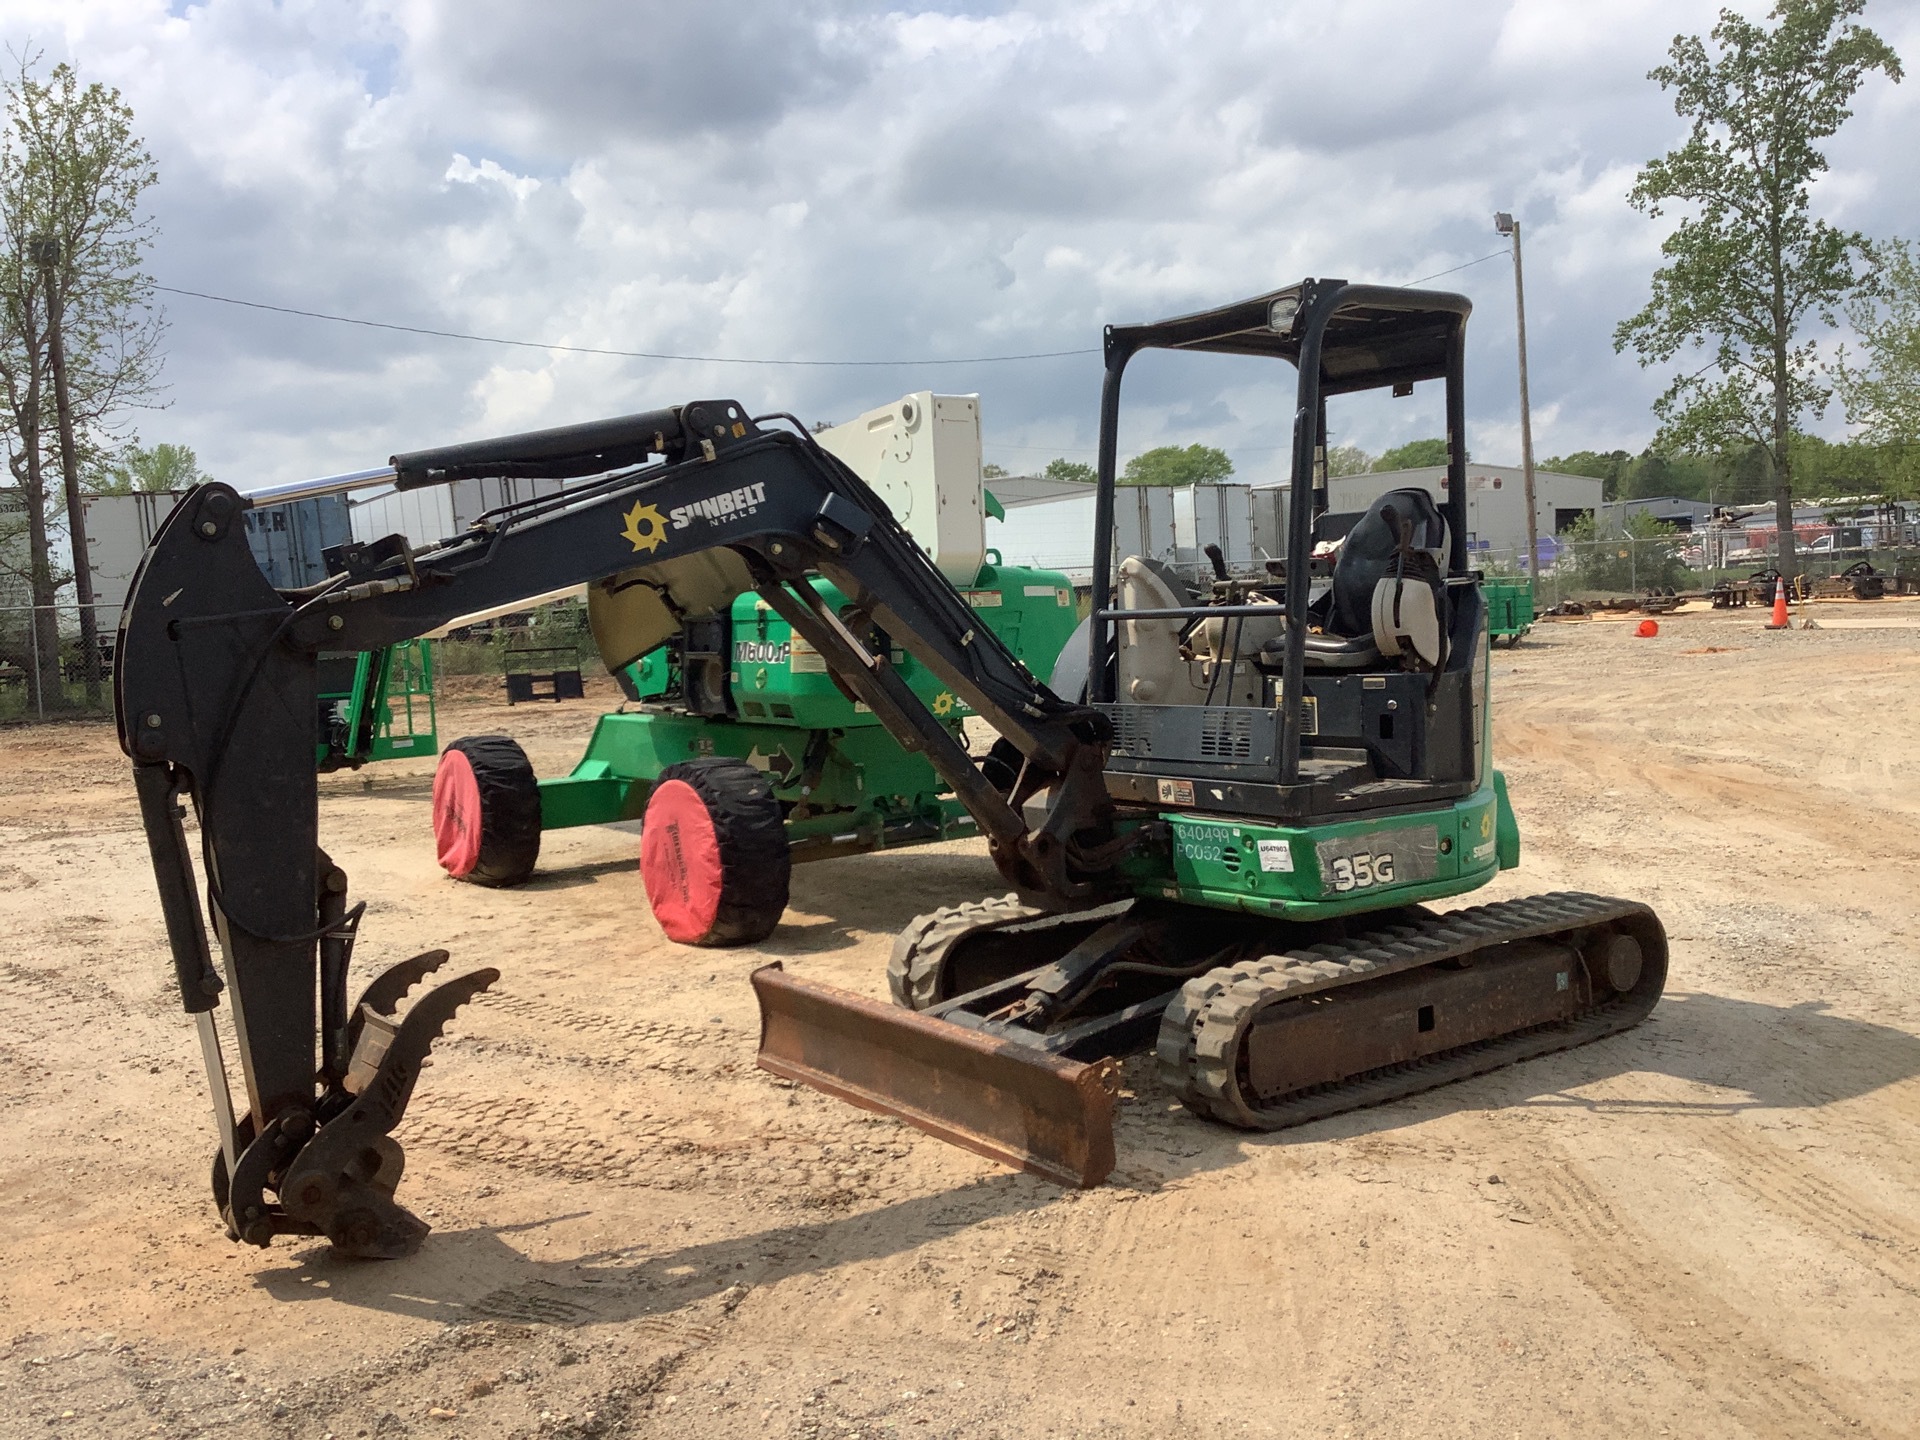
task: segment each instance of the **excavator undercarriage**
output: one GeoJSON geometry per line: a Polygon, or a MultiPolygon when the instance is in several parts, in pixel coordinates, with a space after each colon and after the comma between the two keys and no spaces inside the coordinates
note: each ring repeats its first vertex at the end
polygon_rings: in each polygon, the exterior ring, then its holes
{"type": "MultiPolygon", "coordinates": [[[[393,1136],[434,1039],[499,973],[479,969],[400,1002],[448,958],[438,950],[389,968],[350,1005],[346,979],[364,911],[319,843],[314,761],[317,656],[391,645],[463,615],[583,582],[622,614],[620,664],[696,613],[752,590],[907,749],[922,753],[975,820],[1012,895],[923,915],[898,940],[888,974],[894,1005],[832,990],[771,964],[755,973],[763,1067],[1062,1184],[1095,1185],[1113,1168],[1121,1059],[1151,1051],[1163,1083],[1199,1117],[1269,1131],[1386,1100],[1614,1033],[1648,1014],[1665,983],[1667,943],[1653,912],[1635,902],[1566,893],[1439,911],[1518,862],[1518,835],[1492,755],[1486,612],[1466,543],[1462,296],[1312,280],[1198,315],[1107,331],[1091,613],[1047,685],[1025,671],[862,479],[791,420],[720,400],[396,457],[385,468],[246,497],[215,483],[190,493],[159,532],[129,591],[115,669],[121,742],[133,766],[183,1003],[199,1025],[220,1138],[213,1188],[231,1236],[264,1245],[276,1234],[322,1234],[346,1255],[401,1256],[427,1232],[394,1198],[404,1159],[393,1136]],[[1120,381],[1131,357],[1150,348],[1282,359],[1295,373],[1287,552],[1260,575],[1215,574],[1200,587],[1150,558],[1112,552],[1120,381]],[[570,489],[491,512],[462,534],[426,543],[397,536],[330,552],[331,579],[306,591],[276,592],[254,566],[238,521],[250,505],[379,483],[407,489],[485,477],[567,479],[570,489]],[[1452,461],[1442,495],[1391,490],[1352,525],[1331,565],[1309,553],[1324,512],[1328,397],[1441,381],[1452,461]],[[1001,736],[979,761],[893,668],[894,651],[906,651],[1001,736]],[[228,1006],[245,1104],[231,1100],[216,1007],[228,1006]],[[199,878],[183,821],[188,803],[198,818],[199,878]]],[[[776,834],[783,817],[769,787],[709,759],[672,823],[706,839],[686,866],[725,866],[732,823],[776,834]]],[[[685,885],[723,896],[740,878],[686,871],[685,885]]]]}

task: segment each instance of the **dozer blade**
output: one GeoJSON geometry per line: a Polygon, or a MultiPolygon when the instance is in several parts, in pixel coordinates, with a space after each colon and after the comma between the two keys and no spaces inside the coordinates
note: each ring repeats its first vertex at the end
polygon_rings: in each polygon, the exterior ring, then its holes
{"type": "Polygon", "coordinates": [[[1118,1067],[1111,1060],[1085,1064],[1053,1057],[1021,1044],[788,975],[777,962],[751,975],[761,1014],[760,1067],[869,1110],[897,1117],[934,1136],[1059,1184],[1086,1188],[1099,1184],[1114,1167],[1113,1115],[1118,1067]]]}

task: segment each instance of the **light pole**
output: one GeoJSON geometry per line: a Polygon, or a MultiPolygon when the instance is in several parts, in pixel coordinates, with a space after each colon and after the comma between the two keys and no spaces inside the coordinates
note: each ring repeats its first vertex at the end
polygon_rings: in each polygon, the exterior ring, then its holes
{"type": "Polygon", "coordinates": [[[1499,211],[1494,218],[1496,232],[1511,239],[1516,300],[1520,414],[1525,503],[1527,512],[1528,570],[1530,593],[1537,598],[1537,574],[1538,556],[1534,458],[1531,431],[1524,296],[1521,225],[1509,213],[1499,211]]]}

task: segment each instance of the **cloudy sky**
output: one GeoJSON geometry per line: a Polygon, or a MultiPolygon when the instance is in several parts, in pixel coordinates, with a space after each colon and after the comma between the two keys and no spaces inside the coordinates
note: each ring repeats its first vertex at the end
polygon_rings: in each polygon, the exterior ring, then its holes
{"type": "MultiPolygon", "coordinates": [[[[1474,297],[1468,409],[1475,457],[1506,462],[1519,453],[1511,265],[1490,216],[1509,209],[1524,222],[1537,453],[1644,444],[1660,379],[1611,351],[1612,326],[1642,302],[1662,231],[1624,203],[1636,167],[1680,138],[1680,121],[1646,75],[1679,30],[1705,32],[1718,7],[1700,0],[1100,0],[898,8],[852,0],[172,0],[0,0],[0,34],[122,90],[159,164],[153,270],[162,285],[298,309],[588,349],[769,360],[917,362],[1090,349],[1103,323],[1156,319],[1321,274],[1402,283],[1467,266],[1434,282],[1474,297]]],[[[1091,459],[1100,375],[1094,354],[998,363],[780,366],[611,357],[414,336],[166,295],[168,409],[138,419],[143,438],[190,443],[213,474],[243,487],[380,463],[392,451],[721,395],[834,421],[917,388],[982,394],[989,459],[1020,472],[1059,454],[1091,459]]],[[[1252,479],[1278,466],[1288,387],[1251,363],[1172,356],[1136,367],[1124,444],[1220,443],[1252,479]]],[[[1920,235],[1920,83],[1872,80],[1837,143],[1817,204],[1834,221],[1880,235],[1920,235]]],[[[1438,401],[1419,396],[1335,415],[1344,437],[1374,450],[1437,429],[1438,401]]],[[[1866,17],[1911,65],[1920,64],[1920,0],[1876,0],[1866,17]]]]}

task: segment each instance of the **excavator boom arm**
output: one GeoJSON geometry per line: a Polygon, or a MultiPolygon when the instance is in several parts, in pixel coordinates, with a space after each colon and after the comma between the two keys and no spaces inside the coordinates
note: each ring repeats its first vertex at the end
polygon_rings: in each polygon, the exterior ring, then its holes
{"type": "MultiPolygon", "coordinates": [[[[1069,902],[1086,898],[1099,878],[1077,873],[1063,835],[1098,830],[1107,812],[1100,774],[1106,731],[1101,715],[1055,697],[985,628],[870,488],[803,434],[756,425],[736,403],[712,400],[583,426],[394,457],[389,471],[401,490],[483,476],[587,477],[565,493],[491,513],[465,534],[416,550],[398,538],[348,548],[342,573],[306,592],[276,592],[254,564],[241,521],[250,502],[225,485],[202,485],[183,500],[159,531],[134,580],[121,621],[115,676],[121,745],[132,760],[184,1006],[204,1018],[228,988],[248,1108],[236,1118],[223,1105],[225,1074],[210,1074],[221,1122],[229,1228],[261,1244],[279,1232],[325,1233],[351,1253],[404,1253],[419,1224],[390,1201],[401,1161],[390,1138],[427,1046],[456,1006],[494,978],[487,970],[445,984],[414,1005],[356,1092],[348,1073],[372,1023],[345,999],[345,976],[361,912],[345,905],[346,877],[319,846],[315,752],[318,652],[372,649],[423,634],[455,617],[721,546],[742,555],[759,591],[908,749],[921,750],[975,816],[1010,882],[1069,902]],[[1054,785],[1057,820],[1035,834],[889,664],[818,600],[806,574],[821,572],[1026,755],[1031,779],[1054,785]],[[212,963],[182,817],[186,800],[198,815],[208,914],[225,963],[225,982],[212,963]],[[299,1169],[305,1152],[327,1158],[317,1171],[299,1169]],[[407,1030],[441,996],[440,1013],[407,1030]]],[[[385,1003],[433,968],[420,958],[385,1003]]]]}

